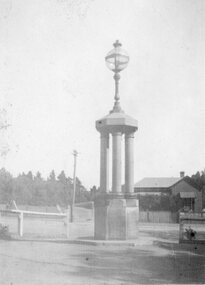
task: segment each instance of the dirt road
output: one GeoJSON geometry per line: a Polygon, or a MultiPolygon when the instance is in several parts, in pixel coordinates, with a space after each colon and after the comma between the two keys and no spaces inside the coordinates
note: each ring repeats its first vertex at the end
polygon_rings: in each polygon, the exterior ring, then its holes
{"type": "Polygon", "coordinates": [[[157,242],[157,234],[155,231],[155,236],[156,240],[154,245],[143,245],[134,247],[110,246],[98,246],[74,244],[69,244],[49,242],[15,241],[0,241],[0,284],[3,285],[46,285],[81,284],[85,285],[108,284],[135,284],[196,283],[205,283],[205,246],[187,245],[180,245],[175,242],[170,242],[169,238],[162,240],[160,235],[157,242]]]}

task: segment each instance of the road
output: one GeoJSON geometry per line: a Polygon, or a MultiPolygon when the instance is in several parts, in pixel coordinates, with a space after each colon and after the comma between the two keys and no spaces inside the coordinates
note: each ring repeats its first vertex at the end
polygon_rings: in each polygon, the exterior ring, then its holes
{"type": "Polygon", "coordinates": [[[145,240],[150,237],[154,240],[154,244],[142,244],[135,247],[121,246],[96,246],[66,243],[27,241],[0,241],[0,284],[3,285],[64,285],[73,285],[77,284],[90,285],[113,284],[117,285],[124,284],[128,285],[141,284],[160,284],[175,283],[179,284],[190,283],[205,283],[205,246],[201,245],[182,245],[177,243],[177,225],[166,225],[162,226],[142,225],[141,228],[140,238],[145,240]]]}

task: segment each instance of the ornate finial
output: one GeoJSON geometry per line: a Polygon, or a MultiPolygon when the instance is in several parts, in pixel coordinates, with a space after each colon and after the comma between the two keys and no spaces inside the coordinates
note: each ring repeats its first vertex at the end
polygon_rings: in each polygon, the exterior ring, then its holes
{"type": "Polygon", "coordinates": [[[120,40],[116,40],[116,42],[112,45],[116,48],[122,46],[122,44],[118,41],[120,40]]]}
{"type": "Polygon", "coordinates": [[[122,49],[121,48],[122,44],[118,41],[120,40],[115,40],[117,41],[113,44],[114,48],[114,49],[109,52],[105,58],[108,68],[114,72],[115,88],[115,98],[114,96],[115,101],[114,106],[112,112],[119,112],[123,111],[121,109],[119,99],[120,101],[119,93],[119,89],[120,71],[122,71],[127,65],[129,61],[129,57],[126,52],[122,49]]]}

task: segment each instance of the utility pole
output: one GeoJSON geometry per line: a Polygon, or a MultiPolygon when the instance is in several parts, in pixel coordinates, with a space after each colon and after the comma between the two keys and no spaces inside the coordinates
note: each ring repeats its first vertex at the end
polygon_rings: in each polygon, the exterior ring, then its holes
{"type": "Polygon", "coordinates": [[[73,178],[73,193],[72,197],[71,210],[71,222],[75,221],[74,220],[74,208],[75,200],[76,184],[76,173],[77,157],[78,153],[75,149],[73,152],[74,159],[74,163],[73,178]]]}

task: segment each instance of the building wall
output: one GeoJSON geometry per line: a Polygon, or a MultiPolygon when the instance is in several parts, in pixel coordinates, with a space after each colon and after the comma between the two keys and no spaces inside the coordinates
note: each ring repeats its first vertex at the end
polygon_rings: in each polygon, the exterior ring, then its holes
{"type": "Polygon", "coordinates": [[[179,194],[181,192],[194,192],[196,196],[195,203],[195,211],[197,212],[201,212],[202,210],[202,191],[200,191],[189,184],[186,181],[182,180],[174,186],[172,188],[172,194],[175,195],[179,194]]]}

